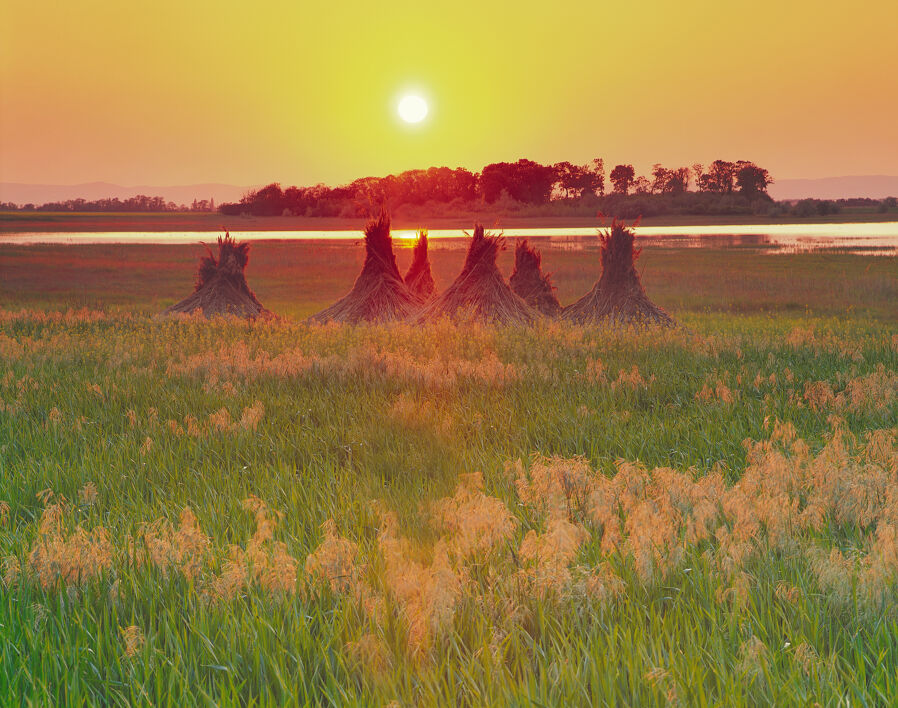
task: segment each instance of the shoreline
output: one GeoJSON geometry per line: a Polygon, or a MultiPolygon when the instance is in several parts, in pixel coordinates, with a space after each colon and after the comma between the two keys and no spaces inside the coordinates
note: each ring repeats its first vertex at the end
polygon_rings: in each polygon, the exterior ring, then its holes
{"type": "MultiPolygon", "coordinates": [[[[146,231],[214,232],[231,231],[328,231],[361,230],[365,220],[361,218],[317,217],[285,217],[227,216],[216,213],[171,212],[137,213],[0,212],[0,233],[46,233],[146,231]]],[[[423,228],[469,230],[477,219],[490,228],[600,228],[610,223],[610,218],[574,216],[549,216],[527,217],[500,215],[493,218],[468,214],[456,217],[411,218],[398,216],[394,219],[393,228],[400,230],[423,228]]],[[[779,219],[747,215],[681,215],[650,217],[641,220],[641,225],[654,227],[677,226],[751,225],[758,226],[793,224],[853,223],[874,223],[898,221],[898,213],[887,212],[857,211],[808,218],[786,217],[779,219]]]]}

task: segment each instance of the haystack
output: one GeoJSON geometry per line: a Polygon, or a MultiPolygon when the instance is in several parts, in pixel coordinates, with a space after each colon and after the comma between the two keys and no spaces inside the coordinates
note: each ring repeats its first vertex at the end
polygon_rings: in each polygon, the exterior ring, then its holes
{"type": "Polygon", "coordinates": [[[430,300],[435,295],[435,286],[428,254],[428,234],[426,228],[418,231],[418,238],[413,250],[413,257],[412,262],[405,276],[404,281],[414,296],[418,298],[422,303],[430,300]]]}
{"type": "Polygon", "coordinates": [[[339,301],[312,317],[320,322],[335,321],[351,323],[368,322],[379,322],[405,319],[421,305],[400,275],[392,248],[392,239],[390,229],[390,217],[383,209],[378,217],[368,221],[364,229],[366,254],[363,267],[351,291],[339,301]]]}
{"type": "Polygon", "coordinates": [[[496,265],[497,254],[504,244],[504,239],[500,236],[485,234],[482,226],[478,224],[475,228],[462,271],[448,289],[427,305],[418,317],[418,322],[443,316],[469,318],[501,324],[531,322],[536,314],[521,298],[512,291],[496,265]]]}
{"type": "Polygon", "coordinates": [[[515,266],[509,281],[512,290],[518,295],[529,305],[547,316],[554,317],[561,313],[562,308],[557,298],[549,275],[542,272],[541,265],[541,253],[529,245],[526,239],[517,241],[515,252],[515,266]]]}
{"type": "Polygon", "coordinates": [[[188,297],[164,310],[163,315],[178,313],[192,313],[199,309],[206,318],[218,315],[230,315],[252,319],[263,316],[271,316],[270,312],[264,308],[248,285],[244,275],[249,257],[249,244],[245,242],[238,243],[226,232],[224,237],[218,237],[218,254],[217,258],[206,245],[207,253],[200,260],[194,292],[188,297]]]}
{"type": "Polygon", "coordinates": [[[615,220],[610,229],[600,235],[602,274],[591,291],[563,310],[562,317],[581,323],[590,323],[602,321],[625,323],[658,324],[671,326],[675,323],[666,312],[652,303],[647,296],[635,267],[635,262],[641,250],[634,247],[634,231],[615,220]]]}

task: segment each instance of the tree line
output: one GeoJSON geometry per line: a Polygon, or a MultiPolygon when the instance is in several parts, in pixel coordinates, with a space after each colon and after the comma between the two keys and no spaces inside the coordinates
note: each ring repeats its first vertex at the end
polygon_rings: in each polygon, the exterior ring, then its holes
{"type": "Polygon", "coordinates": [[[767,188],[772,180],[767,170],[749,161],[714,160],[706,169],[701,163],[687,167],[669,168],[655,164],[650,175],[638,176],[630,163],[613,166],[606,178],[604,160],[597,158],[586,164],[563,162],[547,165],[526,159],[488,164],[478,174],[463,168],[436,167],[412,170],[384,177],[366,177],[334,188],[323,184],[307,187],[292,186],[285,189],[276,182],[248,193],[238,202],[221,204],[219,210],[225,214],[332,216],[363,216],[382,203],[395,210],[405,206],[440,205],[451,204],[460,208],[475,202],[490,204],[509,202],[525,205],[593,203],[605,197],[626,197],[632,195],[680,195],[690,191],[712,195],[735,195],[742,203],[762,200],[768,204],[767,188]]]}
{"type": "Polygon", "coordinates": [[[204,200],[193,200],[191,205],[179,204],[172,201],[167,201],[162,197],[156,196],[137,195],[123,200],[118,198],[103,198],[95,200],[87,200],[80,198],[46,203],[39,205],[31,203],[20,205],[0,202],[0,211],[33,211],[56,212],[183,212],[187,211],[198,212],[215,212],[216,208],[214,199],[204,200]]]}
{"type": "MultiPolygon", "coordinates": [[[[895,199],[804,199],[793,203],[773,201],[766,192],[772,180],[767,170],[749,161],[716,160],[706,166],[697,163],[689,167],[668,168],[656,163],[648,174],[638,175],[631,164],[617,164],[606,174],[604,160],[597,158],[583,165],[566,162],[544,165],[527,159],[489,164],[478,173],[462,168],[435,167],[406,171],[396,175],[362,178],[341,186],[282,187],[277,182],[247,193],[239,202],[221,204],[217,210],[226,215],[364,217],[383,203],[396,213],[416,218],[450,216],[488,210],[491,215],[548,216],[593,216],[597,213],[624,218],[676,215],[746,215],[815,217],[839,213],[844,208],[861,208],[887,212],[896,207],[895,199]]],[[[158,196],[138,195],[130,198],[76,199],[38,204],[0,203],[0,211],[88,212],[216,212],[215,199],[193,201],[190,205],[178,204],[158,196]]]]}

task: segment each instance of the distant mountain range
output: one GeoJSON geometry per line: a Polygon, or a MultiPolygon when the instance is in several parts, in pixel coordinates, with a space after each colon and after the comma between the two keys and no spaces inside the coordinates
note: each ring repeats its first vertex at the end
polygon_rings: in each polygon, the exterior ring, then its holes
{"type": "MultiPolygon", "coordinates": [[[[0,182],[0,202],[12,202],[20,205],[30,203],[37,205],[79,198],[90,200],[116,197],[124,199],[141,194],[148,196],[160,196],[178,204],[191,204],[193,200],[214,199],[216,203],[238,201],[252,187],[215,183],[169,186],[157,186],[143,185],[129,187],[105,182],[95,182],[72,185],[49,185],[0,182]]],[[[864,197],[880,199],[889,196],[898,196],[898,176],[870,175],[866,176],[848,176],[811,179],[784,179],[775,181],[769,188],[770,195],[776,200],[790,200],[806,198],[832,199],[856,197],[864,197]]]]}
{"type": "Polygon", "coordinates": [[[125,186],[104,182],[94,182],[71,185],[49,185],[0,182],[0,202],[11,202],[20,205],[30,203],[37,205],[50,202],[57,202],[80,198],[91,200],[106,198],[114,198],[125,199],[139,195],[163,197],[167,201],[189,205],[195,200],[214,199],[216,203],[238,201],[250,187],[216,183],[169,186],[153,186],[147,185],[125,186]]]}
{"type": "Polygon", "coordinates": [[[898,176],[871,175],[873,176],[850,176],[810,179],[788,179],[776,180],[768,189],[770,196],[777,200],[788,200],[808,198],[831,199],[862,197],[881,199],[891,196],[898,196],[898,176]]]}

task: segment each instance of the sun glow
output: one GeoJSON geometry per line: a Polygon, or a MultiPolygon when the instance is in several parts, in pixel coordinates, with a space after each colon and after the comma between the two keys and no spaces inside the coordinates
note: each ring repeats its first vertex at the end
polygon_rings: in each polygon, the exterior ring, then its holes
{"type": "Polygon", "coordinates": [[[422,97],[415,95],[407,95],[400,100],[398,106],[398,113],[401,119],[408,123],[417,123],[423,120],[426,116],[428,112],[428,106],[426,102],[422,97]]]}

